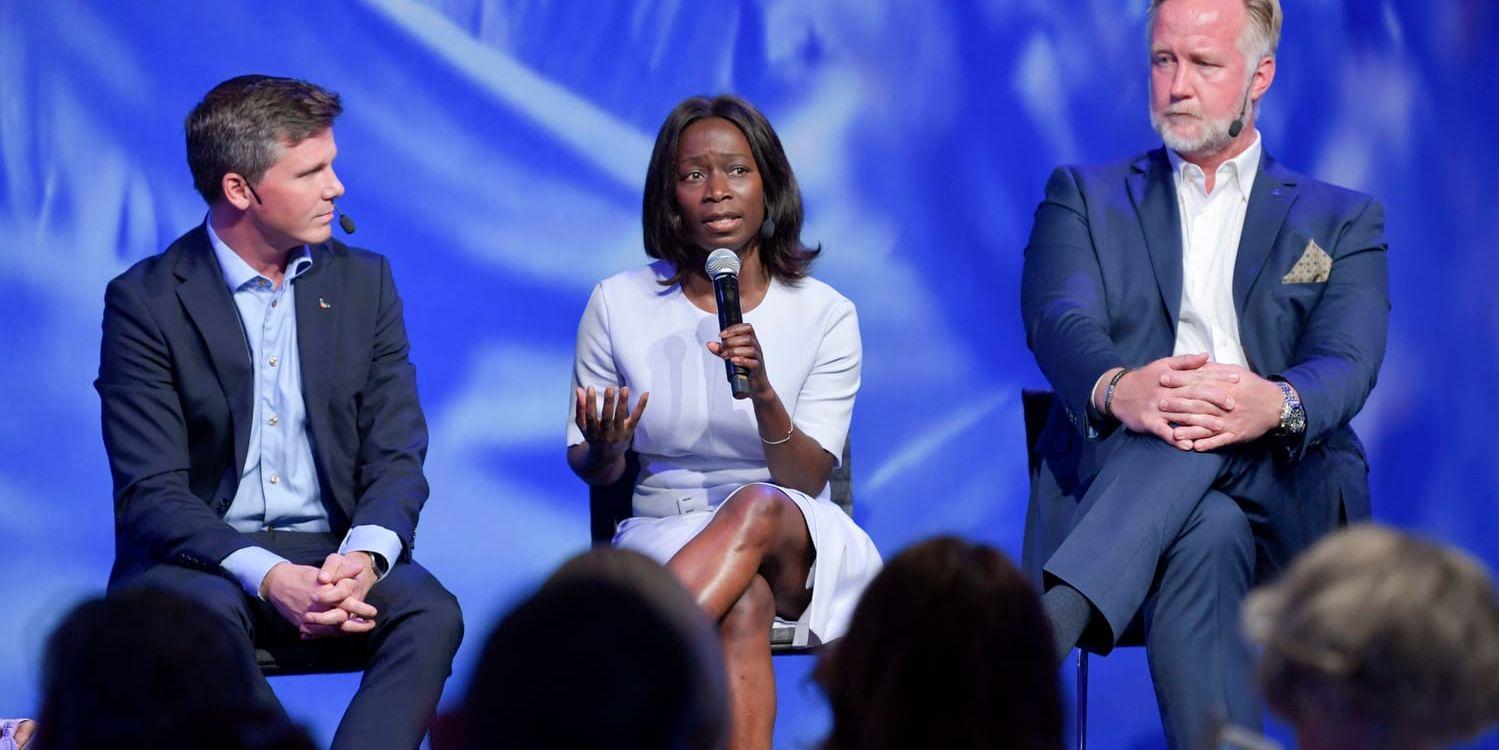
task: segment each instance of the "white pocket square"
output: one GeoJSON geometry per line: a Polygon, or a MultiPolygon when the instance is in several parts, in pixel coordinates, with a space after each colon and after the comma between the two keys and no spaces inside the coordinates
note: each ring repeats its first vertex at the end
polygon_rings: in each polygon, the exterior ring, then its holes
{"type": "Polygon", "coordinates": [[[1282,284],[1311,283],[1324,283],[1328,281],[1332,265],[1332,259],[1313,239],[1308,241],[1305,250],[1300,258],[1282,279],[1282,284]]]}

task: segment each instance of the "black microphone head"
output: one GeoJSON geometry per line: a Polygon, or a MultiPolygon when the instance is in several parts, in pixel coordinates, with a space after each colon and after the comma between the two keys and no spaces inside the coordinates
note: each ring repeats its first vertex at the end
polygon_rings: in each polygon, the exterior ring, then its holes
{"type": "Polygon", "coordinates": [[[736,253],[726,248],[719,248],[714,250],[708,255],[705,265],[706,273],[711,280],[724,276],[737,277],[740,271],[741,262],[736,253]]]}
{"type": "Polygon", "coordinates": [[[1228,129],[1228,135],[1232,138],[1237,138],[1244,128],[1244,124],[1242,118],[1237,118],[1232,121],[1228,129]]]}
{"type": "Polygon", "coordinates": [[[356,230],[356,226],[353,220],[346,214],[340,212],[339,225],[347,234],[353,234],[356,230]]]}

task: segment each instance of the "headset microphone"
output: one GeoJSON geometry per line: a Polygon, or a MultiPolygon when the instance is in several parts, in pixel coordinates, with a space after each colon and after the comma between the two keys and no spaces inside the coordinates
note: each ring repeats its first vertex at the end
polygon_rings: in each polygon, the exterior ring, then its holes
{"type": "Polygon", "coordinates": [[[356,227],[355,223],[349,215],[342,211],[334,203],[333,209],[339,215],[338,224],[346,234],[352,234],[356,232],[356,227]]]}
{"type": "Polygon", "coordinates": [[[1244,95],[1244,99],[1239,116],[1232,121],[1228,129],[1228,135],[1232,138],[1237,138],[1244,128],[1244,118],[1247,113],[1247,106],[1252,87],[1252,79],[1250,85],[1246,86],[1246,90],[1244,95]]]}

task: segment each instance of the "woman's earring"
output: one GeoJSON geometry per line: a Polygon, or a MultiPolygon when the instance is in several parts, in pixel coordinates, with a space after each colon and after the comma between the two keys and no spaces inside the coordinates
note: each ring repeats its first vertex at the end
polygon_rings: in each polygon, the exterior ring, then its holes
{"type": "Polygon", "coordinates": [[[760,237],[763,239],[770,239],[774,234],[776,230],[776,223],[772,218],[766,217],[760,228],[760,237]]]}

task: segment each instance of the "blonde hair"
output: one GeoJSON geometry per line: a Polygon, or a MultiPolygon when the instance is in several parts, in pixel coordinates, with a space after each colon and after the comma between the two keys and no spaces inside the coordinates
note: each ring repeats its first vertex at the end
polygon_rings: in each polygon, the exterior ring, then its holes
{"type": "Polygon", "coordinates": [[[1243,609],[1243,626],[1251,640],[1263,647],[1258,675],[1269,705],[1303,729],[1336,716],[1342,732],[1376,738],[1385,748],[1455,742],[1499,721],[1499,597],[1485,568],[1470,556],[1371,523],[1330,535],[1300,557],[1278,581],[1251,593],[1243,609]]]}
{"type": "MultiPolygon", "coordinates": [[[[1281,33],[1283,17],[1279,0],[1243,0],[1249,21],[1237,42],[1245,57],[1251,71],[1261,59],[1275,57],[1281,33]]],[[[1147,17],[1147,28],[1153,27],[1155,18],[1159,8],[1166,0],[1151,0],[1147,17]]]]}

